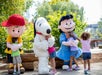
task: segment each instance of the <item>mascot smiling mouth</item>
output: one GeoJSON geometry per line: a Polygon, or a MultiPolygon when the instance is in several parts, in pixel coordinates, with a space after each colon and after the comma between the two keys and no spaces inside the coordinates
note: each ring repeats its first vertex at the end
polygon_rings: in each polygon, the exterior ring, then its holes
{"type": "Polygon", "coordinates": [[[73,27],[65,28],[67,30],[76,28],[75,27],[74,25],[73,27]]]}
{"type": "Polygon", "coordinates": [[[70,32],[74,30],[75,29],[75,25],[74,24],[70,26],[61,26],[61,25],[57,27],[59,28],[61,32],[70,32]]]}

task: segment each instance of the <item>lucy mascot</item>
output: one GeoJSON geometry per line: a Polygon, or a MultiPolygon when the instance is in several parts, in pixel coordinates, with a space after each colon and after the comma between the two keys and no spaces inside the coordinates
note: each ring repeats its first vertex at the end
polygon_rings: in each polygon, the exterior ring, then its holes
{"type": "MultiPolygon", "coordinates": [[[[59,37],[61,45],[61,46],[57,52],[56,55],[58,58],[63,60],[64,62],[63,66],[61,67],[64,69],[68,69],[69,65],[68,67],[68,63],[70,60],[70,53],[71,55],[70,49],[70,45],[72,45],[72,43],[67,40],[66,35],[66,33],[71,33],[76,40],[77,38],[74,32],[75,27],[75,23],[73,21],[73,16],[69,14],[70,15],[62,16],[59,22],[59,26],[58,27],[60,31],[61,35],[60,33],[60,39],[59,37]]],[[[82,53],[80,49],[81,48],[78,48],[78,52],[76,56],[74,57],[78,58],[81,54],[82,53]]],[[[78,44],[77,39],[75,43],[74,41],[73,44],[77,44],[76,45],[78,44]]],[[[74,65],[73,67],[75,67],[74,65]]]]}
{"type": "Polygon", "coordinates": [[[53,46],[55,41],[54,37],[52,35],[50,38],[49,37],[47,41],[46,38],[46,37],[50,35],[51,35],[51,28],[49,24],[45,18],[41,17],[39,17],[36,21],[34,25],[35,36],[34,41],[34,52],[36,56],[37,56],[39,61],[38,66],[38,73],[41,74],[46,75],[44,74],[49,74],[48,59],[49,57],[48,48],[53,46]]]}
{"type": "Polygon", "coordinates": [[[21,63],[20,53],[21,55],[23,52],[21,49],[21,48],[23,44],[22,45],[22,40],[21,36],[25,29],[25,21],[23,17],[21,15],[17,14],[14,14],[12,15],[7,19],[9,20],[7,20],[3,22],[2,21],[2,26],[6,27],[7,28],[8,36],[6,42],[7,40],[6,44],[7,42],[7,47],[5,51],[6,54],[7,52],[7,60],[9,64],[8,69],[8,73],[13,73],[15,75],[17,73],[16,70],[16,64],[18,68],[18,74],[23,73],[24,73],[25,70],[21,63]]]}

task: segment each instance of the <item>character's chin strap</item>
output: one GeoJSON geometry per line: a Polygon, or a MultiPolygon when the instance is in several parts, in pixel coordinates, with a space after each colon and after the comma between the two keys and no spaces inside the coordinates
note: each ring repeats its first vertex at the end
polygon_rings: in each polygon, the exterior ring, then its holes
{"type": "Polygon", "coordinates": [[[43,35],[41,32],[36,32],[36,34],[43,35]]]}

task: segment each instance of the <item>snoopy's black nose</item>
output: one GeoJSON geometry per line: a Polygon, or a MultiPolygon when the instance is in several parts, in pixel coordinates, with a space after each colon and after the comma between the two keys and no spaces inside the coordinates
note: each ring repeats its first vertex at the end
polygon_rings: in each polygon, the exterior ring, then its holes
{"type": "Polygon", "coordinates": [[[47,29],[47,33],[50,34],[51,30],[49,29],[47,29]]]}

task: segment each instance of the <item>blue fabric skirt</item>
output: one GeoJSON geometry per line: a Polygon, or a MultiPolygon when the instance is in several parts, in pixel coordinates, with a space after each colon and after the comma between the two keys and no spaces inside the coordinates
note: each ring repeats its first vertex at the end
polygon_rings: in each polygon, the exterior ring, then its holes
{"type": "MultiPolygon", "coordinates": [[[[64,60],[69,61],[70,59],[70,54],[71,56],[70,47],[63,45],[62,44],[60,48],[56,53],[56,57],[58,57],[60,59],[66,61],[64,60]]],[[[79,48],[78,47],[78,52],[76,56],[75,57],[75,58],[79,58],[81,56],[82,52],[83,51],[79,48]]]]}

